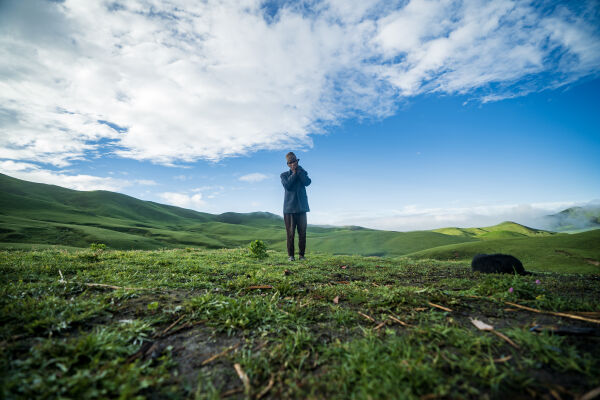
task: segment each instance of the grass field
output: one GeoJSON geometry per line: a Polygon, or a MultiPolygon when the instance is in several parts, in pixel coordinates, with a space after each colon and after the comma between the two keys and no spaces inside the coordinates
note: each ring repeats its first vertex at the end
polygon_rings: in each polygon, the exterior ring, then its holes
{"type": "Polygon", "coordinates": [[[0,251],[0,270],[4,278],[0,284],[0,381],[2,398],[222,398],[423,399],[446,398],[577,398],[600,385],[600,275],[544,273],[524,277],[472,274],[465,262],[346,256],[311,255],[307,262],[287,263],[285,254],[271,251],[266,259],[250,258],[246,249],[210,250],[192,248],[156,251],[78,250],[0,251]],[[494,332],[477,329],[471,318],[494,326],[494,332]],[[570,317],[553,315],[548,312],[564,312],[570,317]],[[526,310],[518,306],[528,306],[543,313],[526,310]]]}
{"type": "Polygon", "coordinates": [[[467,262],[477,253],[504,253],[514,255],[522,261],[526,269],[536,271],[595,273],[600,273],[600,229],[575,234],[561,234],[549,236],[507,239],[489,240],[438,247],[412,253],[406,256],[417,259],[460,260],[467,262]]]}

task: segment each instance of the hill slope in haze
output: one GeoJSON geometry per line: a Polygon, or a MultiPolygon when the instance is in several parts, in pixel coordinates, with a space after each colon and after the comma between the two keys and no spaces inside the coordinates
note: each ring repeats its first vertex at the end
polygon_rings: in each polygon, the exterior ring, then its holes
{"type": "Polygon", "coordinates": [[[546,216],[544,220],[552,230],[560,232],[578,232],[600,228],[600,204],[593,204],[582,207],[572,207],[555,214],[546,216]]]}

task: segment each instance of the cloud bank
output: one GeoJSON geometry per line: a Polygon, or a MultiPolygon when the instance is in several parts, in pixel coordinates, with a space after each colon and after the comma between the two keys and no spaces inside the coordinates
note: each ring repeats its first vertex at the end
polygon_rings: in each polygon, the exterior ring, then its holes
{"type": "Polygon", "coordinates": [[[440,208],[428,208],[417,206],[407,206],[397,210],[380,210],[378,214],[374,214],[371,210],[359,211],[350,211],[338,214],[313,212],[314,219],[323,224],[338,225],[356,225],[376,229],[402,231],[427,230],[448,227],[479,227],[492,226],[505,221],[511,221],[534,228],[552,230],[557,228],[553,220],[547,218],[548,215],[554,214],[570,207],[587,205],[575,202],[568,201],[566,202],[539,203],[527,204],[481,205],[470,207],[440,208]]]}
{"type": "Polygon", "coordinates": [[[64,168],[73,161],[110,153],[118,156],[164,164],[220,159],[263,149],[311,146],[311,136],[350,117],[380,118],[393,114],[398,101],[424,93],[469,94],[481,101],[491,101],[560,86],[597,73],[600,65],[598,2],[535,2],[504,0],[415,0],[394,2],[369,0],[328,0],[305,2],[263,2],[256,0],[175,0],[83,1],[7,0],[0,3],[0,159],[42,163],[64,168]]]}

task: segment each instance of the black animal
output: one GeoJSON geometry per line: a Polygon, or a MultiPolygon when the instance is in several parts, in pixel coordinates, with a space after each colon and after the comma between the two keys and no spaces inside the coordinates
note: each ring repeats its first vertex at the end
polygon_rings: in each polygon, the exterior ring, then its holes
{"type": "Polygon", "coordinates": [[[524,270],[522,263],[514,256],[502,254],[478,254],[473,257],[471,264],[472,270],[484,273],[511,273],[523,275],[531,275],[531,273],[524,270]]]}

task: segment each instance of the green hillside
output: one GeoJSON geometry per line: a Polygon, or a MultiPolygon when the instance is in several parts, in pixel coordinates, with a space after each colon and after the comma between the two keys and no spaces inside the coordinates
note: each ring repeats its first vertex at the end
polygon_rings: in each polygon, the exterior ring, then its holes
{"type": "Polygon", "coordinates": [[[432,231],[447,235],[468,237],[486,240],[503,239],[514,238],[550,236],[556,234],[553,232],[536,229],[524,226],[514,222],[506,221],[497,225],[488,227],[478,228],[458,228],[454,227],[437,229],[432,231]]]}
{"type": "Polygon", "coordinates": [[[515,256],[522,261],[526,269],[542,271],[600,273],[600,229],[575,234],[559,234],[548,236],[510,239],[490,240],[441,246],[408,254],[407,256],[416,259],[458,260],[469,261],[477,253],[507,253],[515,256]]]}
{"type": "MultiPolygon", "coordinates": [[[[426,248],[435,247],[445,245],[475,241],[476,239],[464,237],[455,237],[429,231],[399,232],[368,230],[349,231],[344,230],[330,232],[318,233],[311,232],[307,233],[307,247],[313,251],[332,254],[355,254],[367,256],[400,256],[426,248]]],[[[272,245],[274,249],[283,251],[286,245],[285,240],[272,245]]]]}
{"type": "MultiPolygon", "coordinates": [[[[232,212],[216,215],[140,200],[121,194],[105,191],[76,191],[56,186],[27,182],[0,174],[0,248],[45,248],[49,246],[59,246],[65,248],[86,248],[92,243],[103,243],[114,249],[136,249],[147,250],[167,248],[197,247],[211,249],[245,247],[254,239],[264,240],[270,249],[281,251],[286,249],[284,222],[280,216],[264,212],[241,214],[232,212]]],[[[469,261],[473,254],[503,252],[513,254],[522,259],[528,269],[555,271],[599,272],[600,247],[599,230],[581,234],[568,235],[530,228],[513,222],[505,222],[494,226],[481,228],[445,228],[432,231],[396,232],[374,230],[355,226],[337,227],[308,225],[307,244],[309,253],[374,256],[409,256],[415,258],[455,259],[469,261]]]]}
{"type": "MultiPolygon", "coordinates": [[[[232,212],[214,215],[136,199],[125,195],[104,191],[76,191],[56,186],[27,182],[0,174],[0,247],[22,247],[26,244],[43,246],[54,245],[77,247],[88,247],[92,243],[104,243],[113,249],[151,249],[185,247],[228,248],[243,246],[256,239],[264,240],[270,248],[283,251],[285,247],[285,232],[283,220],[280,216],[264,212],[241,214],[232,212]]],[[[312,251],[340,254],[381,255],[401,255],[436,246],[472,241],[478,239],[445,235],[431,231],[409,232],[394,232],[373,230],[354,226],[342,227],[309,226],[307,234],[308,248],[312,251]]]]}

